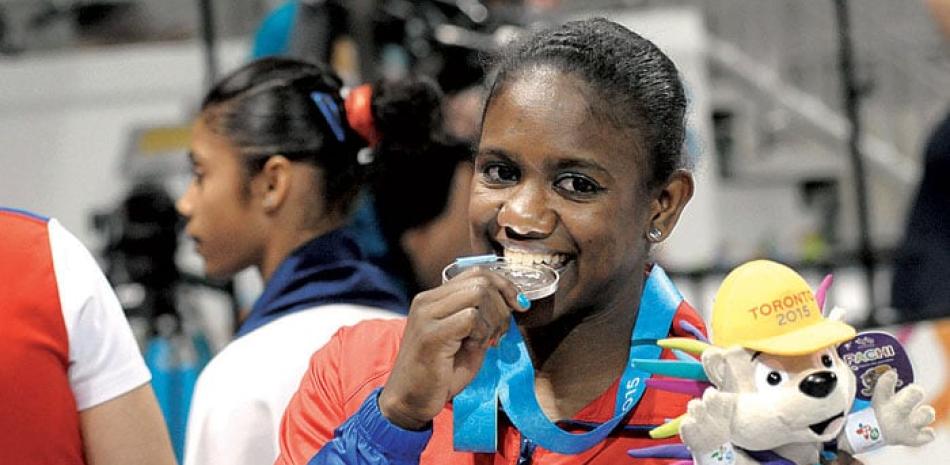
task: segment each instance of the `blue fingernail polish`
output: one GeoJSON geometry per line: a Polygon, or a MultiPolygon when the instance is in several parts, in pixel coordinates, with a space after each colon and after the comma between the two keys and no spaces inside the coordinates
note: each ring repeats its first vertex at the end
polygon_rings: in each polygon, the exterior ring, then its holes
{"type": "Polygon", "coordinates": [[[517,297],[517,301],[520,306],[523,308],[521,309],[527,310],[530,308],[531,304],[530,300],[528,299],[524,293],[519,293],[517,297]]]}

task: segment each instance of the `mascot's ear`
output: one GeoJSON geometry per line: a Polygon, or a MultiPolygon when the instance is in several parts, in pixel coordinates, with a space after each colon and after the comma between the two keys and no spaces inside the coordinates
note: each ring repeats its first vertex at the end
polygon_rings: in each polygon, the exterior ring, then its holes
{"type": "Polygon", "coordinates": [[[706,349],[702,355],[702,364],[705,372],[711,383],[717,387],[722,388],[727,376],[728,367],[726,353],[725,349],[713,346],[706,349]]]}

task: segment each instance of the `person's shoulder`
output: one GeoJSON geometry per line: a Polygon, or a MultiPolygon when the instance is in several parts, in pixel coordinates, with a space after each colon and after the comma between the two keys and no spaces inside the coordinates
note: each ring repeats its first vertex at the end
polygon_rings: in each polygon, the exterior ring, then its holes
{"type": "Polygon", "coordinates": [[[50,224],[55,224],[55,221],[28,211],[0,206],[0,229],[3,239],[0,243],[0,277],[4,278],[4,283],[8,286],[13,286],[13,282],[20,287],[37,284],[46,281],[34,279],[47,271],[50,267],[52,260],[50,224]],[[35,270],[35,273],[24,273],[24,270],[35,270]]]}
{"type": "MultiPolygon", "coordinates": [[[[248,334],[250,335],[267,328],[280,328],[280,331],[288,331],[293,332],[295,328],[319,325],[328,338],[341,328],[357,325],[362,321],[373,320],[385,320],[405,317],[403,315],[384,309],[369,306],[346,303],[332,303],[319,305],[283,316],[248,334]]],[[[308,333],[313,328],[307,328],[308,333]]]]}
{"type": "Polygon", "coordinates": [[[397,313],[376,308],[350,304],[326,304],[281,317],[237,339],[228,345],[228,349],[238,357],[258,357],[264,352],[269,359],[279,356],[296,359],[304,354],[303,363],[315,352],[326,352],[330,358],[348,357],[350,352],[354,351],[367,360],[378,358],[380,362],[388,359],[389,352],[397,350],[405,324],[405,318],[397,313]],[[275,352],[271,349],[280,347],[275,352]]]}
{"type": "Polygon", "coordinates": [[[688,302],[684,298],[677,307],[675,315],[682,318],[687,317],[691,319],[701,319],[699,311],[688,302]]]}
{"type": "Polygon", "coordinates": [[[704,340],[708,338],[708,331],[705,321],[699,311],[698,311],[684,299],[679,304],[674,315],[669,334],[675,337],[687,337],[695,339],[704,340]]]}
{"type": "Polygon", "coordinates": [[[233,400],[264,399],[271,397],[287,385],[295,389],[315,351],[319,353],[329,345],[330,358],[341,359],[340,366],[351,372],[364,369],[374,373],[384,370],[389,364],[391,351],[396,352],[404,323],[402,319],[377,319],[353,322],[352,327],[333,324],[320,315],[322,309],[301,312],[281,318],[229,343],[216,355],[200,373],[197,390],[209,393],[216,398],[215,403],[227,403],[233,400]]]}
{"type": "Polygon", "coordinates": [[[364,320],[354,325],[341,327],[335,336],[350,344],[359,344],[363,343],[376,344],[394,342],[398,345],[406,325],[406,320],[403,318],[382,319],[377,318],[364,320]]]}
{"type": "Polygon", "coordinates": [[[239,340],[226,346],[210,360],[200,373],[196,382],[192,399],[192,414],[201,417],[233,414],[237,412],[262,411],[274,408],[274,399],[282,399],[286,402],[303,373],[306,362],[304,361],[303,367],[288,365],[288,359],[278,350],[266,358],[259,352],[277,348],[266,349],[259,347],[255,348],[244,344],[239,340]]]}
{"type": "Polygon", "coordinates": [[[228,343],[211,359],[201,373],[198,384],[212,392],[222,389],[238,397],[260,397],[284,384],[284,378],[291,378],[295,384],[306,367],[310,356],[328,340],[332,332],[317,321],[307,321],[292,315],[287,317],[287,321],[275,321],[228,343]]]}
{"type": "Polygon", "coordinates": [[[13,208],[0,206],[0,221],[7,222],[15,222],[27,224],[41,225],[44,226],[50,221],[50,218],[27,210],[13,208]]]}
{"type": "Polygon", "coordinates": [[[196,386],[196,390],[206,390],[210,393],[225,392],[232,394],[246,391],[253,388],[254,384],[248,384],[247,381],[253,378],[253,374],[260,376],[257,364],[246,346],[242,347],[239,340],[227,345],[210,360],[201,370],[196,386]]]}
{"type": "Polygon", "coordinates": [[[396,319],[371,319],[362,321],[354,325],[341,327],[332,338],[334,344],[340,351],[340,358],[345,362],[341,365],[353,369],[361,368],[376,373],[389,370],[399,349],[406,322],[404,318],[396,319]]]}
{"type": "Polygon", "coordinates": [[[707,330],[705,322],[700,312],[695,309],[681,294],[674,283],[659,265],[655,264],[646,274],[651,281],[655,279],[654,284],[654,289],[663,289],[657,294],[664,296],[658,300],[663,303],[661,307],[667,310],[672,309],[673,313],[668,334],[675,337],[686,337],[703,340],[707,339],[707,330]]]}
{"type": "Polygon", "coordinates": [[[317,353],[311,362],[311,368],[320,371],[329,370],[333,373],[332,377],[339,380],[341,399],[348,405],[352,403],[351,407],[357,407],[369,390],[384,384],[391,371],[398,353],[406,321],[406,319],[380,319],[366,320],[354,325],[340,328],[324,349],[317,353]]]}
{"type": "Polygon", "coordinates": [[[4,238],[8,243],[15,244],[20,244],[26,239],[45,237],[48,231],[48,227],[51,222],[50,218],[25,210],[11,208],[0,206],[0,227],[4,232],[4,238]]]}

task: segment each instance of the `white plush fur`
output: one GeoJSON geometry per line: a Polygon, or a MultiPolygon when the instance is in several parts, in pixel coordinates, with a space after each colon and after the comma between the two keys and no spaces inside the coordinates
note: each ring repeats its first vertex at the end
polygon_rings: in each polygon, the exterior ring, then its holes
{"type": "MultiPolygon", "coordinates": [[[[705,371],[716,388],[709,388],[702,398],[692,400],[680,428],[680,436],[696,458],[704,455],[727,443],[749,450],[771,450],[799,465],[818,464],[821,444],[838,438],[840,447],[849,452],[842,428],[855,395],[856,381],[854,376],[832,347],[805,356],[780,356],[761,354],[753,358],[754,352],[738,347],[725,348],[711,347],[704,352],[702,359],[705,371]],[[836,378],[835,388],[823,397],[809,396],[802,392],[800,385],[808,376],[819,372],[832,372],[836,378]],[[768,376],[773,371],[781,381],[770,385],[768,376]],[[822,359],[823,354],[831,358],[832,366],[826,366],[822,359]],[[817,434],[811,425],[822,426],[817,434]]],[[[876,387],[872,405],[887,444],[919,445],[933,440],[934,432],[928,425],[934,418],[933,408],[922,404],[923,392],[919,386],[911,385],[895,394],[896,375],[889,373],[882,376],[876,387]]],[[[737,465],[757,463],[743,452],[737,450],[737,465]]]]}

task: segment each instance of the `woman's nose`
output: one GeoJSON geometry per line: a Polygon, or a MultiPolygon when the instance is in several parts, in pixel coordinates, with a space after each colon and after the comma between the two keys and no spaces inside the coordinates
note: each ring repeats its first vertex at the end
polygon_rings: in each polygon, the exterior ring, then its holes
{"type": "Polygon", "coordinates": [[[188,187],[184,193],[178,198],[175,204],[176,209],[180,215],[187,218],[190,217],[192,210],[192,204],[191,197],[193,189],[193,183],[189,183],[188,187]]]}
{"type": "Polygon", "coordinates": [[[551,234],[556,226],[557,216],[549,204],[549,200],[543,187],[529,184],[525,184],[513,191],[511,196],[502,204],[497,217],[498,225],[505,229],[507,234],[513,238],[534,239],[546,237],[551,234]]]}

